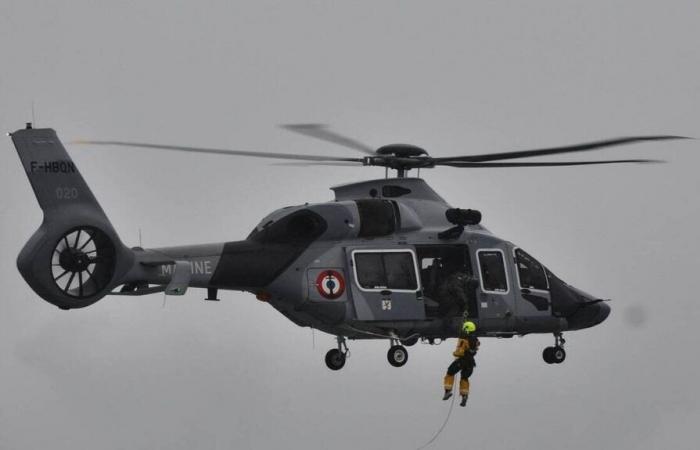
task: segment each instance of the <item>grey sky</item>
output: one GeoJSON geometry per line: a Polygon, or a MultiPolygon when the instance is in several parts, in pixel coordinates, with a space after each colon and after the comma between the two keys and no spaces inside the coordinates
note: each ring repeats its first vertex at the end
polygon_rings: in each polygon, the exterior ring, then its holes
{"type": "MultiPolygon", "coordinates": [[[[371,145],[410,141],[437,156],[514,150],[622,135],[668,133],[700,137],[700,5],[697,1],[375,2],[141,2],[49,4],[3,0],[0,6],[0,131],[14,131],[30,119],[33,100],[37,125],[54,127],[62,139],[118,139],[267,151],[344,155],[354,153],[275,128],[281,122],[324,122],[371,145]]],[[[416,448],[432,436],[448,410],[439,399],[442,373],[450,361],[453,344],[411,347],[408,364],[400,370],[387,365],[385,342],[353,342],[347,368],[333,374],[322,363],[324,352],[334,344],[329,336],[300,329],[251,295],[224,292],[220,303],[203,303],[204,292],[193,290],[182,298],[108,298],[86,309],[64,312],[40,300],[21,279],[14,265],[17,252],[41,222],[41,214],[9,138],[0,151],[0,283],[0,450],[51,449],[416,448]]],[[[565,280],[589,292],[613,299],[611,317],[598,328],[567,334],[568,361],[558,366],[545,365],[540,356],[551,335],[483,341],[468,408],[456,410],[434,448],[693,448],[700,416],[697,271],[700,264],[699,141],[623,146],[600,156],[614,158],[663,158],[670,164],[646,166],[422,171],[424,178],[453,205],[481,210],[488,229],[523,246],[565,280]]],[[[126,244],[136,245],[141,227],[144,247],[242,239],[261,217],[280,206],[331,199],[330,185],[384,175],[378,168],[281,167],[259,160],[141,150],[68,146],[69,151],[126,244]]]]}

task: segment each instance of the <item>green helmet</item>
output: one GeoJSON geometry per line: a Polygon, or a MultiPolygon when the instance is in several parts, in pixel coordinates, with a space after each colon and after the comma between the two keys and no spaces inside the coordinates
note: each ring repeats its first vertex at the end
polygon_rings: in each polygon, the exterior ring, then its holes
{"type": "Polygon", "coordinates": [[[476,325],[471,321],[465,321],[462,326],[462,331],[467,334],[472,333],[476,330],[476,325]]]}

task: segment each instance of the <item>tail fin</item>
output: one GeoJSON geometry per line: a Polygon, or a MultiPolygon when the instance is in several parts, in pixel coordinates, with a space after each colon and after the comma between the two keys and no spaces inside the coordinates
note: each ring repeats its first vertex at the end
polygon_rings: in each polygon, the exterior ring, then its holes
{"type": "Polygon", "coordinates": [[[12,133],[11,137],[44,215],[43,223],[26,244],[18,256],[17,263],[20,273],[36,293],[47,301],[63,309],[80,308],[96,302],[118,285],[124,275],[132,266],[134,259],[133,253],[122,244],[107,217],[58,138],[53,129],[33,129],[29,123],[26,128],[12,133]]]}

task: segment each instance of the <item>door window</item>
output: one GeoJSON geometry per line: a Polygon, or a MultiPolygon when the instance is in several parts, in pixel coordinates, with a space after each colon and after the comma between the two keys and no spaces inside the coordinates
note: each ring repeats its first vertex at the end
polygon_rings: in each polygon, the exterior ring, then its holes
{"type": "Polygon", "coordinates": [[[481,285],[482,291],[503,294],[508,293],[508,283],[504,258],[502,250],[496,249],[489,249],[487,250],[478,250],[477,254],[479,262],[481,277],[481,285]]]}
{"type": "Polygon", "coordinates": [[[524,251],[518,248],[515,251],[517,270],[519,282],[521,288],[541,290],[548,290],[548,283],[544,267],[535,259],[524,251]]]}
{"type": "Polygon", "coordinates": [[[418,285],[414,253],[410,251],[354,251],[353,256],[356,279],[359,286],[364,290],[384,290],[409,291],[413,292],[418,290],[418,285]]]}

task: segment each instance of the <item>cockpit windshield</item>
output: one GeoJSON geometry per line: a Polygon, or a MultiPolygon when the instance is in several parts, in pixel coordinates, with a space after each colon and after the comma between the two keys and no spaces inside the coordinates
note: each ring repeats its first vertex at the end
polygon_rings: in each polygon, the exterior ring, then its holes
{"type": "Polygon", "coordinates": [[[549,287],[545,269],[540,263],[527,253],[518,247],[515,251],[515,256],[520,287],[524,289],[528,289],[547,290],[549,287]]]}

